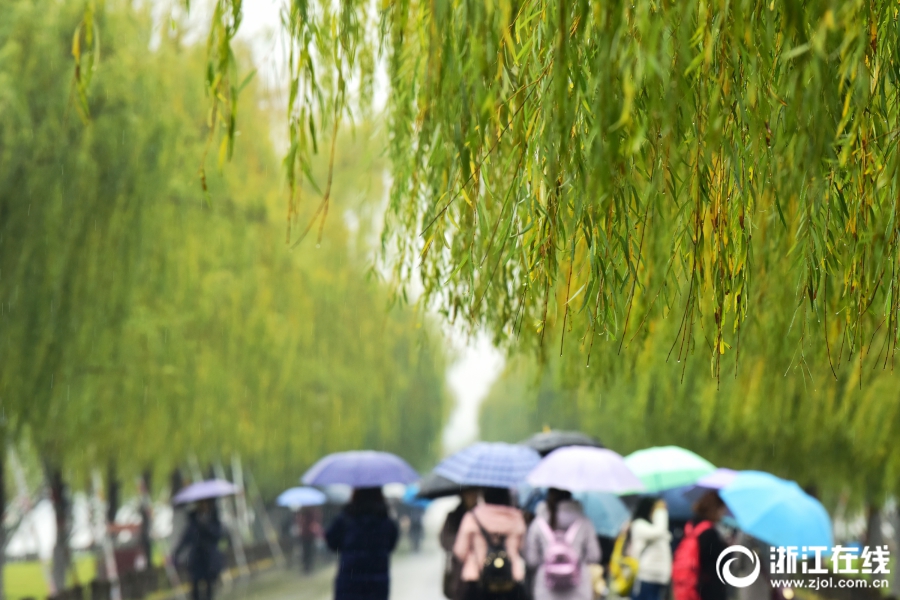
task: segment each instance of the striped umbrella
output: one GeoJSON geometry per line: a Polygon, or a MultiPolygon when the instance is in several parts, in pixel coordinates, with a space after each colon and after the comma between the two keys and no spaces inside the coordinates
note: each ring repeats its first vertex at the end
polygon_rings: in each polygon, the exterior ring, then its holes
{"type": "Polygon", "coordinates": [[[481,442],[468,447],[444,459],[432,472],[437,475],[464,486],[511,488],[523,482],[528,474],[540,461],[540,455],[534,450],[524,446],[505,443],[487,443],[481,442]]]}

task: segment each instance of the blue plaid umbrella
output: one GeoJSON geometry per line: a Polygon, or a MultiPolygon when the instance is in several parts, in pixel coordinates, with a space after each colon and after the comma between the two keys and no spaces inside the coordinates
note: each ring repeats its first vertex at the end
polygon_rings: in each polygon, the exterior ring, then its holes
{"type": "Polygon", "coordinates": [[[434,469],[434,473],[461,485],[486,487],[513,488],[522,483],[528,474],[540,460],[540,455],[534,450],[525,446],[502,443],[487,443],[481,442],[468,447],[446,458],[434,469]]]}

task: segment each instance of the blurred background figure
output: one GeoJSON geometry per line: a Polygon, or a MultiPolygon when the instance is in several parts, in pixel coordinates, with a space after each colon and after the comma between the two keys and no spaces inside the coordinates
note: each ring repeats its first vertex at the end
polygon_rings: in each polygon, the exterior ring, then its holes
{"type": "Polygon", "coordinates": [[[193,600],[212,600],[215,586],[224,566],[224,556],[218,547],[223,535],[223,530],[214,501],[210,500],[203,500],[189,513],[188,524],[173,556],[175,563],[180,562],[181,556],[187,551],[187,568],[191,579],[193,600]]]}
{"type": "Polygon", "coordinates": [[[351,501],[329,527],[326,533],[326,540],[329,547],[340,555],[337,575],[335,580],[334,595],[335,600],[388,600],[390,587],[390,555],[396,546],[399,531],[397,525],[390,517],[382,491],[380,488],[355,488],[351,501]]]}
{"type": "Polygon", "coordinates": [[[315,567],[316,551],[318,540],[323,537],[322,520],[322,514],[320,508],[315,506],[307,506],[302,508],[296,513],[297,529],[301,555],[301,562],[304,573],[309,574],[313,571],[315,567]]]}

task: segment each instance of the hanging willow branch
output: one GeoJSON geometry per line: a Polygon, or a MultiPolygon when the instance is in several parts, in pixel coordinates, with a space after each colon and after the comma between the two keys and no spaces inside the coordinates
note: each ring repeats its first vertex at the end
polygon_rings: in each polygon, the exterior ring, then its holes
{"type": "MultiPolygon", "coordinates": [[[[378,52],[387,66],[390,90],[387,116],[393,181],[383,241],[402,283],[421,276],[425,299],[452,319],[462,314],[471,327],[488,327],[501,340],[513,340],[516,324],[537,344],[557,313],[592,346],[595,334],[624,339],[624,323],[678,318],[679,360],[708,345],[714,376],[746,321],[767,310],[790,315],[805,303],[804,314],[825,324],[804,331],[800,338],[845,339],[850,354],[859,352],[882,320],[891,365],[898,339],[898,278],[900,171],[898,160],[900,49],[897,4],[886,0],[663,1],[499,0],[494,2],[385,0],[375,8],[367,1],[291,0],[282,19],[291,41],[286,170],[291,192],[287,212],[289,226],[298,216],[299,176],[310,180],[309,159],[318,149],[317,133],[369,103],[378,52]],[[494,234],[509,194],[512,217],[507,241],[495,243],[494,234]],[[793,301],[771,305],[772,289],[796,285],[793,301]],[[792,277],[773,277],[788,260],[792,277]],[[576,302],[565,299],[566,290],[582,290],[576,302]],[[343,100],[347,85],[356,100],[343,100]]],[[[229,45],[240,22],[240,0],[218,0],[210,40],[210,91],[230,77],[229,45]]],[[[213,112],[229,95],[212,92],[213,112]]],[[[224,134],[231,147],[233,108],[224,134]]]]}

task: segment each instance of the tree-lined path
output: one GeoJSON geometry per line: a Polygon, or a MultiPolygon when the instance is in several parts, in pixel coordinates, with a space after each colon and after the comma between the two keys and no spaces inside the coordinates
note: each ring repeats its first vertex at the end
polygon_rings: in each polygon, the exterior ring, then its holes
{"type": "MultiPolygon", "coordinates": [[[[222,600],[330,600],[332,596],[332,585],[335,566],[329,566],[309,577],[305,577],[294,571],[279,569],[263,574],[245,583],[235,583],[231,590],[221,595],[222,600]]],[[[391,571],[392,577],[391,600],[439,600],[443,598],[441,591],[443,560],[443,556],[433,542],[426,545],[424,550],[419,555],[402,551],[393,557],[391,571]]]]}

